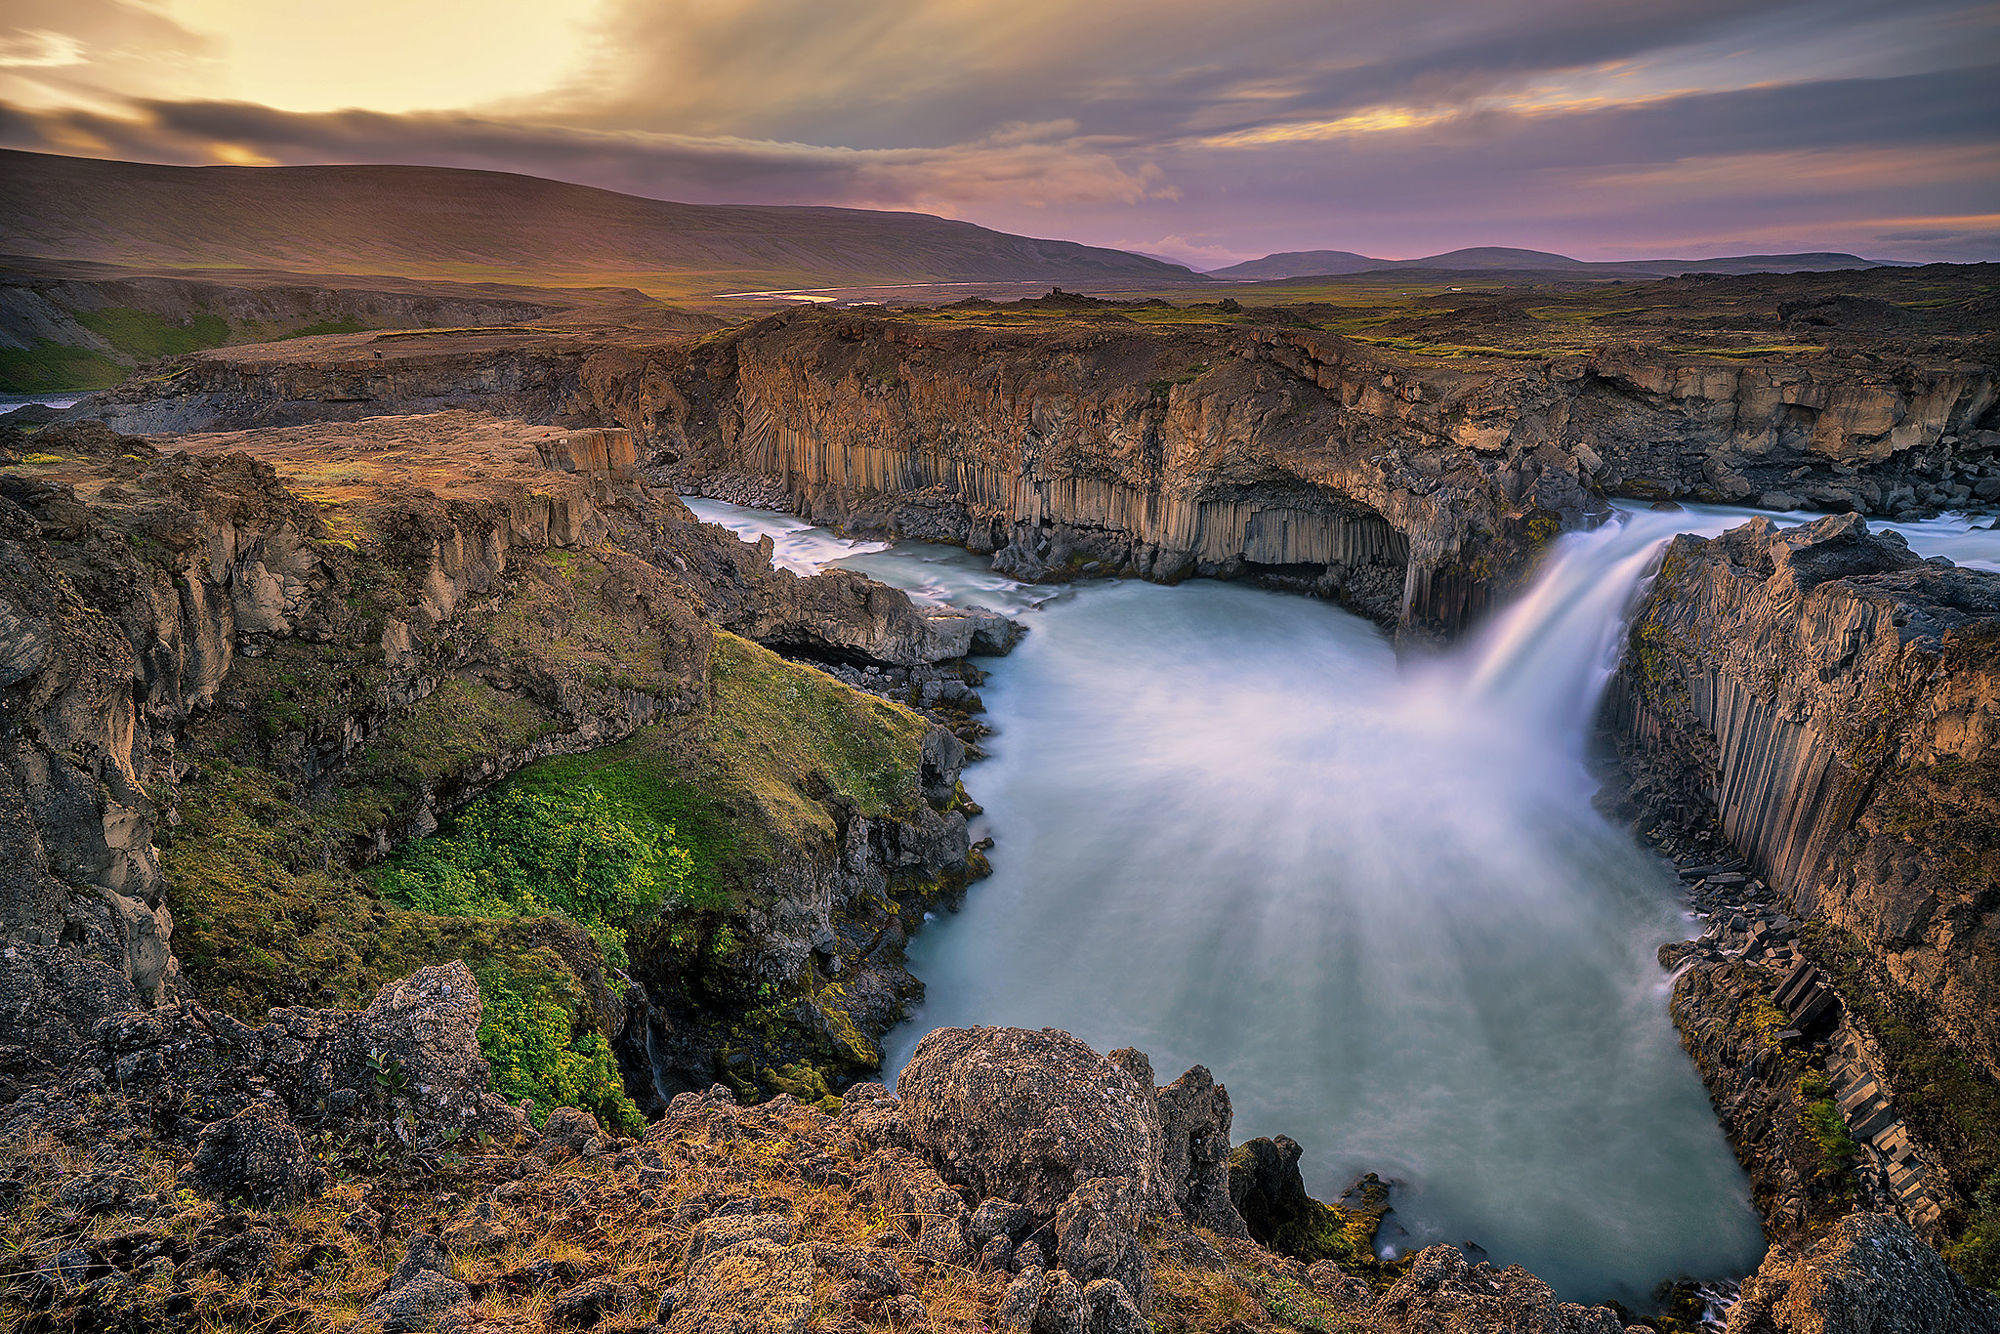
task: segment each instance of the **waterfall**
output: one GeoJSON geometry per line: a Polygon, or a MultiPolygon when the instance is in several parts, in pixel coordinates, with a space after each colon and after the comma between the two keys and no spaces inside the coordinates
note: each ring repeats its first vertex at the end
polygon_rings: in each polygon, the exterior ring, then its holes
{"type": "Polygon", "coordinates": [[[1617,666],[1624,629],[1665,546],[1676,533],[1723,526],[1723,519],[1677,511],[1621,513],[1597,528],[1560,536],[1527,589],[1449,657],[1443,672],[1426,674],[1425,685],[1451,706],[1487,718],[1508,720],[1515,732],[1580,756],[1602,695],[1617,666]]]}

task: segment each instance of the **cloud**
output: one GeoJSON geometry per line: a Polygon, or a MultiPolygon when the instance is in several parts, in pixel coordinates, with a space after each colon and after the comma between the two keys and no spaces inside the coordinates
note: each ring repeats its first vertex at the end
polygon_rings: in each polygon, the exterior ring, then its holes
{"type": "MultiPolygon", "coordinates": [[[[1687,0],[1668,11],[1633,0],[1420,0],[1334,7],[1321,0],[1096,0],[873,0],[865,6],[810,0],[605,0],[577,73],[542,91],[502,86],[480,104],[432,112],[290,111],[210,96],[195,78],[174,87],[110,62],[110,50],[182,51],[190,62],[225,60],[216,34],[162,30],[150,44],[129,33],[156,10],[107,0],[18,0],[26,25],[81,43],[81,64],[0,71],[0,140],[19,146],[176,162],[403,162],[513,170],[670,199],[912,208],[1213,263],[1284,249],[1336,248],[1399,255],[1502,242],[1610,256],[1707,237],[1796,236],[1805,244],[1958,245],[1865,225],[1869,219],[1976,217],[2000,207],[2000,10],[1974,0],[1687,0]]],[[[1973,257],[1991,252],[1981,229],[1949,229],[1973,257]]]]}
{"type": "Polygon", "coordinates": [[[449,113],[291,113],[243,103],[150,101],[132,103],[118,112],[36,110],[0,105],[0,145],[185,164],[222,160],[268,162],[398,162],[522,172],[689,202],[815,202],[879,208],[927,208],[998,200],[1035,209],[1080,202],[1128,205],[1171,195],[1158,170],[1144,163],[1125,164],[1071,134],[1063,123],[1011,127],[987,139],[939,148],[861,150],[758,140],[530,125],[449,113]]]}
{"type": "Polygon", "coordinates": [[[53,68],[83,64],[84,46],[80,40],[67,34],[41,29],[17,29],[10,33],[0,34],[0,68],[53,68]]]}

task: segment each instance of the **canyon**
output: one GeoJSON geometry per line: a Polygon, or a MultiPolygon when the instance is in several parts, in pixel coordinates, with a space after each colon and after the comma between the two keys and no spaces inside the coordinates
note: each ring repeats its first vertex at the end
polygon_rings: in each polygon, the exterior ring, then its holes
{"type": "MultiPolygon", "coordinates": [[[[349,332],[177,357],[4,447],[6,826],[27,854],[10,864],[0,1078],[41,1173],[115,1122],[146,1147],[126,1178],[229,1157],[246,1137],[335,1131],[399,1162],[478,1132],[473,1206],[432,1166],[397,1203],[351,1156],[349,1186],[283,1185],[333,1227],[378,1323],[405,1290],[455,1319],[500,1310],[543,1234],[527,1203],[554,1189],[660,1215],[682,1259],[578,1266],[543,1285],[611,1327],[736,1328],[826,1299],[871,1328],[924,1308],[1039,1330],[1216,1329],[1226,1308],[1255,1328],[1620,1330],[1625,1317],[1563,1304],[1539,1281],[1434,1247],[1383,1271],[1359,1204],[1329,1210],[1342,1239],[1302,1247],[1268,1202],[1305,1200],[1295,1155],[1230,1147],[1230,1101],[1200,1069],[1160,1089],[1145,1058],[1028,1030],[944,1029],[916,1049],[894,1095],[866,1082],[919,986],[904,942],[988,870],[960,770],[980,741],[977,658],[1012,646],[1015,628],[838,570],[801,577],[690,514],[672,491],[782,509],[851,534],[964,547],[1018,580],[1234,578],[1329,599],[1388,630],[1410,659],[1479,631],[1621,497],[1920,516],[2000,494],[1995,369],[1980,340],[1834,327],[1815,356],[1742,358],[1623,346],[1549,357],[1424,357],[1273,317],[1147,325],[1144,307],[1056,295],[1014,308],[786,312],[722,330],[349,332]],[[409,847],[483,806],[582,786],[635,821],[666,816],[706,870],[605,937],[560,917],[431,914],[381,897],[409,847]],[[566,1043],[624,1071],[623,1086],[536,1126],[488,1089],[480,1007],[500,978],[562,1001],[566,1043]],[[814,1190],[900,1218],[870,1242],[899,1277],[864,1267],[814,1190]],[[967,1115],[1019,1128],[1036,1153],[990,1164],[951,1135],[967,1115]],[[245,1078],[284,1104],[275,1130],[220,1114],[245,1078]],[[787,1146],[758,1165],[731,1156],[742,1142],[787,1146]],[[1126,1109],[1100,1127],[1075,1102],[1126,1109]]],[[[1982,1182],[1919,1074],[1957,1060],[1980,1089],[1998,1072],[1991,1006],[2000,575],[1936,564],[1847,516],[1674,540],[1635,614],[1603,716],[1626,761],[1613,801],[1720,895],[1750,883],[1820,975],[1939,1185],[1936,1217],[1864,1190],[1788,1212],[1771,1117],[1804,1117],[1821,1034],[1773,1029],[1763,1008],[1791,981],[1720,912],[1677,979],[1672,1010],[1756,1186],[1774,1248],[1730,1329],[1855,1329],[1830,1291],[1923,1291],[1898,1328],[1988,1328],[2000,1316],[1931,1252],[1966,1229],[1982,1182]],[[1918,1051],[1905,1005],[1935,1025],[1918,1051]]],[[[133,1301],[187,1299],[191,1248],[149,1296],[106,1232],[51,1256],[36,1309],[75,1311],[83,1288],[133,1301]]],[[[223,1236],[276,1226],[225,1190],[186,1221],[223,1236]]],[[[246,1273],[284,1274],[297,1235],[278,1228],[246,1273]]]]}

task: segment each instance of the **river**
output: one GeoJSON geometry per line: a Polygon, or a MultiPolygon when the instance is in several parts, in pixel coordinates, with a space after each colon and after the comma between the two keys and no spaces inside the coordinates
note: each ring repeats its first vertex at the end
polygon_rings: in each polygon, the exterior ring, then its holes
{"type": "MultiPolygon", "coordinates": [[[[927,1001],[886,1043],[892,1077],[922,1034],[939,1025],[1059,1026],[1102,1050],[1131,1045],[1148,1052],[1162,1080],[1201,1062],[1231,1089],[1238,1139],[1283,1132],[1302,1143],[1308,1189],[1331,1200],[1367,1170],[1398,1182],[1389,1246],[1471,1242],[1498,1262],[1526,1265],[1571,1300],[1614,1298],[1643,1307],[1661,1279],[1746,1273],[1764,1250],[1748,1191],[1665,1011],[1669,982],[1653,959],[1660,944],[1695,931],[1670,870],[1593,811],[1585,741],[1629,608],[1660,545],[1676,530],[1722,531],[1745,511],[1625,509],[1604,528],[1563,537],[1528,592],[1448,656],[1403,668],[1373,625],[1325,603],[1236,584],[1105,582],[1054,590],[1011,583],[965,552],[916,544],[855,543],[791,518],[693,500],[696,511],[748,535],[772,533],[780,559],[802,571],[836,561],[933,598],[980,603],[1023,617],[1032,631],[982,688],[995,734],[967,784],[985,808],[995,874],[911,944],[911,968],[928,983],[927,1001]]],[[[1911,538],[1920,551],[1964,537],[1969,525],[1952,521],[1911,538]]],[[[1971,538],[1981,564],[1998,554],[1991,532],[1971,538]]]]}

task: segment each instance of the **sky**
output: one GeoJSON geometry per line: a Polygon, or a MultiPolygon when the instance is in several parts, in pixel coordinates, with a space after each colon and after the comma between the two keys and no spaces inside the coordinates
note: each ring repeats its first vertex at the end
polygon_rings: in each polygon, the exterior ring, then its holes
{"type": "Polygon", "coordinates": [[[2000,260],[2000,3],[1907,0],[957,0],[8,0],[0,6],[0,147],[191,165],[392,162],[509,170],[688,202],[807,203],[928,211],[1012,231],[1128,248],[1207,268],[1282,250],[1338,249],[1397,259],[1471,245],[1528,246],[1599,260],[1833,249],[1906,260],[2000,260]]]}

